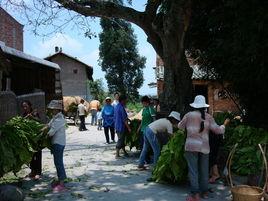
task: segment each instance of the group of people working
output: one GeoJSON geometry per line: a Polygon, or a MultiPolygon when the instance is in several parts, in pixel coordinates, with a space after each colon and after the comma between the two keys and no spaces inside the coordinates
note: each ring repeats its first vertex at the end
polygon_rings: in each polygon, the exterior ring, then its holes
{"type": "MultiPolygon", "coordinates": [[[[209,168],[209,154],[210,150],[209,141],[209,131],[213,131],[214,134],[224,134],[225,126],[230,122],[227,118],[222,126],[217,125],[213,117],[206,112],[209,105],[206,104],[204,96],[198,95],[190,105],[193,110],[189,112],[181,119],[179,112],[173,111],[167,117],[156,120],[156,110],[152,105],[149,97],[145,96],[141,99],[143,105],[142,118],[140,126],[138,130],[141,134],[141,153],[139,159],[138,169],[142,170],[146,169],[146,163],[150,163],[147,159],[147,154],[150,147],[153,151],[153,164],[156,164],[161,152],[160,143],[157,137],[158,133],[165,133],[171,136],[175,127],[186,130],[185,157],[188,165],[189,179],[191,187],[191,195],[187,197],[187,201],[199,201],[201,197],[208,198],[209,168]]],[[[129,156],[125,149],[125,135],[126,131],[131,132],[131,129],[128,123],[128,116],[126,110],[127,97],[123,95],[119,95],[117,104],[112,105],[112,101],[110,97],[105,98],[105,104],[101,111],[106,142],[109,143],[109,130],[111,134],[112,141],[115,141],[114,134],[117,133],[118,139],[116,145],[116,158],[120,157],[121,148],[125,156],[129,156]]],[[[62,102],[57,100],[53,100],[48,104],[48,108],[54,116],[44,129],[48,129],[47,133],[52,139],[52,152],[59,181],[52,186],[54,191],[61,191],[65,189],[64,182],[66,175],[63,163],[63,151],[66,143],[65,128],[65,121],[62,112],[62,102]]],[[[34,156],[31,165],[31,171],[30,176],[38,178],[41,173],[41,154],[37,152],[34,156]]],[[[22,105],[24,111],[23,116],[26,118],[38,119],[38,114],[31,108],[31,104],[25,100],[22,105]]],[[[84,119],[80,117],[81,123],[84,124],[84,119]]],[[[84,105],[82,99],[80,105],[84,105]]],[[[85,129],[82,124],[81,129],[85,129]]],[[[80,106],[77,107],[79,111],[80,106]]]]}

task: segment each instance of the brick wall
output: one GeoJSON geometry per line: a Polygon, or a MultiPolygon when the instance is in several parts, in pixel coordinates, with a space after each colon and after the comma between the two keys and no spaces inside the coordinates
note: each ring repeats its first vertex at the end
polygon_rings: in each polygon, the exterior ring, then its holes
{"type": "Polygon", "coordinates": [[[18,50],[23,51],[23,25],[22,25],[19,23],[10,15],[3,9],[0,6],[0,41],[4,42],[6,46],[8,46],[18,50]]]}
{"type": "MultiPolygon", "coordinates": [[[[200,94],[205,96],[209,105],[210,105],[209,109],[209,113],[213,115],[214,114],[220,112],[232,112],[239,113],[239,110],[236,105],[223,88],[223,86],[216,81],[198,80],[193,80],[193,84],[194,86],[199,85],[203,86],[207,88],[207,94],[200,94]]],[[[227,87],[228,83],[224,83],[225,87],[227,87]]]]}

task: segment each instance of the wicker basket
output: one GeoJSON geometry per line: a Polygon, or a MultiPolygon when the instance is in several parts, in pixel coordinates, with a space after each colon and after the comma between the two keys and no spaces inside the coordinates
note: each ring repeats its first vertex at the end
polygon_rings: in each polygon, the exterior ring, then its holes
{"type": "MultiPolygon", "coordinates": [[[[236,144],[230,153],[227,161],[228,165],[228,172],[231,189],[231,192],[233,197],[233,201],[261,201],[263,200],[265,195],[266,183],[265,184],[263,188],[257,187],[256,186],[240,185],[234,186],[232,181],[231,170],[230,172],[231,167],[231,163],[233,156],[234,153],[237,146],[237,144],[236,144]]],[[[264,151],[263,150],[260,144],[259,143],[259,147],[263,156],[263,158],[266,170],[266,182],[267,180],[268,175],[267,172],[267,162],[264,151]]]]}

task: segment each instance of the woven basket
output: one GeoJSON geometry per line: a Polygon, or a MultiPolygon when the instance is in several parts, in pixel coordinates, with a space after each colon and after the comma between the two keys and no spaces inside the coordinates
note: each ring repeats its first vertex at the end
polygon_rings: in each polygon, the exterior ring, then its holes
{"type": "MultiPolygon", "coordinates": [[[[237,146],[237,144],[236,144],[230,153],[227,161],[228,165],[228,172],[231,189],[231,192],[233,197],[233,201],[262,201],[265,195],[266,183],[265,184],[263,188],[257,187],[256,186],[240,185],[234,186],[232,181],[231,170],[230,172],[231,167],[231,163],[233,156],[234,153],[237,146]]],[[[266,157],[264,152],[260,144],[259,143],[259,147],[263,156],[264,164],[265,164],[266,172],[267,173],[267,163],[266,157]]],[[[267,174],[266,175],[266,182],[267,180],[268,174],[267,174]]]]}

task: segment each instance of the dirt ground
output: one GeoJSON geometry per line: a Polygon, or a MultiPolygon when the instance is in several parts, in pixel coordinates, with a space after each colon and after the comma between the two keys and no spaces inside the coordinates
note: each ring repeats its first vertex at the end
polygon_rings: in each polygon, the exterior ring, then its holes
{"type": "MultiPolygon", "coordinates": [[[[68,191],[61,193],[53,193],[49,183],[56,177],[56,173],[52,156],[47,149],[43,150],[43,175],[41,180],[37,181],[32,181],[28,179],[23,180],[22,187],[26,195],[25,201],[33,201],[64,200],[68,201],[79,200],[102,201],[180,201],[184,201],[188,193],[189,189],[187,185],[183,186],[167,185],[150,182],[145,181],[150,177],[152,171],[137,171],[138,152],[134,150],[130,153],[130,157],[126,158],[115,159],[115,144],[106,145],[103,130],[98,131],[96,126],[87,125],[88,131],[79,132],[77,127],[73,126],[69,126],[67,130],[67,143],[64,154],[64,159],[65,167],[69,182],[66,184],[68,191]]],[[[216,191],[210,194],[209,200],[214,201],[222,201],[230,199],[230,195],[229,188],[220,184],[210,186],[216,191]]],[[[89,122],[88,118],[85,122],[89,122]]],[[[30,170],[28,168],[26,172],[30,170]]]]}

